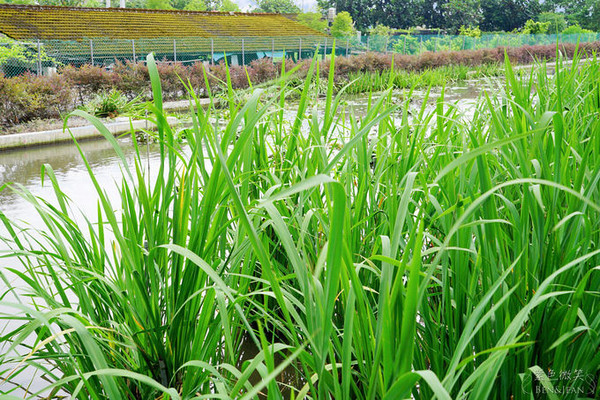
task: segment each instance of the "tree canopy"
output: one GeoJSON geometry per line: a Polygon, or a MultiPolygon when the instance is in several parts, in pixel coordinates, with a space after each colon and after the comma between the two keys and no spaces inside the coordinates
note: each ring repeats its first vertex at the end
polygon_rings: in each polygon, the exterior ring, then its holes
{"type": "MultiPolygon", "coordinates": [[[[472,28],[479,27],[483,32],[529,30],[534,26],[525,27],[527,21],[549,23],[548,33],[559,33],[572,26],[572,30],[582,29],[600,31],[600,0],[316,0],[321,11],[334,6],[338,14],[346,11],[351,18],[354,28],[366,32],[379,25],[399,29],[406,29],[422,26],[427,28],[442,29],[449,33],[458,33],[461,26],[472,28]]],[[[180,9],[200,11],[240,11],[237,0],[127,0],[126,6],[131,8],[180,9]]],[[[255,0],[257,7],[254,12],[290,13],[299,14],[299,22],[323,32],[326,28],[319,13],[302,13],[295,0],[255,0]]],[[[0,0],[0,3],[95,7],[103,7],[106,0],[0,0]]],[[[119,0],[111,0],[115,5],[119,0]]]]}
{"type": "Polygon", "coordinates": [[[298,15],[297,20],[300,23],[311,28],[320,32],[325,32],[328,26],[327,22],[322,19],[321,13],[315,12],[308,12],[306,13],[302,13],[298,15]]]}
{"type": "MultiPolygon", "coordinates": [[[[438,28],[454,33],[458,32],[460,26],[473,27],[479,26],[483,31],[510,31],[523,29],[528,20],[544,22],[548,22],[543,15],[539,20],[540,14],[544,10],[563,17],[569,26],[577,23],[583,28],[600,30],[600,0],[316,0],[323,10],[334,6],[338,12],[348,12],[353,19],[356,28],[362,31],[366,31],[380,24],[396,28],[406,29],[419,26],[430,28],[438,28]]],[[[549,28],[550,32],[564,30],[561,19],[554,18],[554,27],[549,28]]]]}
{"type": "Polygon", "coordinates": [[[259,12],[278,13],[300,13],[300,8],[291,0],[258,0],[258,7],[255,11],[259,12]]]}
{"type": "Polygon", "coordinates": [[[339,12],[336,16],[332,24],[330,32],[332,36],[337,37],[345,37],[352,36],[355,32],[351,15],[347,12],[339,12]]]}

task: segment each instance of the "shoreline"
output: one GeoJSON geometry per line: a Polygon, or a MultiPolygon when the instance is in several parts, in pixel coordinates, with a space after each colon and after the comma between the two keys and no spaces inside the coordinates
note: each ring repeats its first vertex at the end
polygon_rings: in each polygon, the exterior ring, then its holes
{"type": "MultiPolygon", "coordinates": [[[[51,130],[37,131],[0,135],[0,151],[6,151],[20,149],[29,147],[49,145],[68,142],[73,140],[70,134],[61,128],[51,130]]],[[[144,129],[148,129],[148,120],[132,120],[128,117],[117,117],[114,122],[105,122],[104,124],[113,135],[116,136],[129,132],[133,126],[134,130],[144,129]]],[[[99,131],[92,125],[85,125],[69,128],[74,138],[78,140],[96,139],[102,137],[99,131]]],[[[190,100],[179,100],[164,103],[163,108],[166,111],[179,111],[188,110],[190,105],[190,100]]],[[[521,70],[533,67],[535,64],[514,65],[513,70],[521,70]]],[[[556,67],[556,60],[544,63],[546,66],[553,69],[556,67]]],[[[179,121],[174,117],[167,117],[169,123],[175,124],[179,121]]],[[[208,99],[200,99],[201,105],[207,105],[209,101],[208,99]]],[[[569,59],[564,59],[563,65],[570,65],[572,61],[569,59]]],[[[580,62],[586,62],[592,60],[589,58],[580,60],[580,62]]]]}
{"type": "MultiPolygon", "coordinates": [[[[62,128],[57,129],[0,135],[0,151],[6,151],[20,149],[29,147],[49,145],[73,141],[73,137],[77,140],[82,140],[102,138],[102,134],[92,125],[86,125],[68,128],[71,132],[73,136],[66,130],[62,128]]],[[[148,120],[132,120],[128,117],[117,117],[114,122],[105,122],[104,126],[115,136],[130,132],[131,128],[135,130],[150,129],[148,120]]],[[[189,109],[189,100],[176,101],[164,103],[163,107],[165,111],[179,111],[189,109]]],[[[176,124],[180,121],[174,117],[167,117],[169,124],[176,124]]],[[[200,102],[203,105],[208,104],[208,100],[200,102]]]]}

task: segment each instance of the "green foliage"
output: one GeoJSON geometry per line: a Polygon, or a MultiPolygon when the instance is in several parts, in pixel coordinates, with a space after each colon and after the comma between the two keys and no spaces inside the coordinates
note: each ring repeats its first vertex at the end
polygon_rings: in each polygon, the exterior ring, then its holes
{"type": "Polygon", "coordinates": [[[141,111],[144,107],[141,103],[140,97],[130,100],[116,89],[111,89],[110,91],[98,93],[84,106],[82,108],[85,112],[98,117],[105,117],[114,118],[120,115],[126,114],[134,116],[138,116],[141,115],[141,111]]]}
{"type": "Polygon", "coordinates": [[[5,38],[7,37],[0,36],[0,66],[4,65],[8,60],[17,60],[22,61],[27,63],[31,63],[35,60],[33,52],[24,45],[11,39],[5,38]]]}
{"type": "Polygon", "coordinates": [[[389,50],[391,43],[390,36],[393,32],[393,29],[384,25],[378,25],[373,28],[369,30],[369,51],[377,51],[384,52],[389,50]]]}
{"type": "Polygon", "coordinates": [[[378,24],[405,29],[416,26],[426,26],[430,28],[439,28],[456,33],[461,25],[479,26],[485,31],[509,31],[522,27],[528,19],[535,19],[540,11],[540,0],[471,0],[467,1],[451,0],[440,1],[432,0],[380,0],[376,1],[362,0],[318,0],[318,5],[324,9],[334,6],[338,12],[345,11],[349,12],[356,23],[356,27],[363,31],[378,24]]]}
{"type": "Polygon", "coordinates": [[[293,0],[258,0],[258,7],[255,11],[259,12],[276,13],[286,13],[295,14],[300,13],[300,9],[293,0]]]}
{"type": "Polygon", "coordinates": [[[298,22],[315,30],[323,33],[327,30],[328,26],[327,22],[322,17],[321,13],[317,12],[308,12],[306,13],[302,13],[298,14],[297,19],[298,22]]]}
{"type": "Polygon", "coordinates": [[[591,33],[595,33],[591,30],[583,29],[579,24],[575,24],[568,27],[561,32],[564,34],[574,34],[591,33]]]}
{"type": "Polygon", "coordinates": [[[444,11],[445,20],[446,22],[444,27],[452,33],[458,33],[461,26],[467,25],[468,26],[478,26],[481,21],[482,17],[480,2],[480,0],[448,0],[442,7],[444,11]]]}
{"type": "Polygon", "coordinates": [[[207,9],[206,3],[202,0],[190,0],[184,7],[185,10],[194,11],[203,11],[207,9]]]}
{"type": "Polygon", "coordinates": [[[527,22],[526,20],[525,26],[519,31],[523,34],[543,34],[547,33],[550,25],[550,22],[537,22],[532,20],[528,20],[527,22]]]}
{"type": "Polygon", "coordinates": [[[239,6],[234,1],[230,0],[222,0],[221,7],[220,5],[219,11],[226,12],[239,12],[240,10],[239,6]]]}
{"type": "Polygon", "coordinates": [[[503,31],[510,32],[516,29],[522,28],[529,19],[536,19],[540,11],[540,0],[481,0],[481,4],[483,16],[480,26],[483,31],[503,31]]]}
{"type": "Polygon", "coordinates": [[[149,9],[162,9],[164,10],[173,9],[173,8],[170,3],[169,0],[146,0],[146,4],[145,7],[149,9]]]}
{"type": "Polygon", "coordinates": [[[335,17],[330,29],[330,32],[332,36],[340,38],[349,37],[355,34],[355,31],[351,15],[347,12],[343,11],[338,13],[335,17]]]}
{"type": "Polygon", "coordinates": [[[374,28],[372,28],[368,31],[370,35],[375,36],[381,36],[386,37],[390,36],[393,32],[394,30],[391,28],[387,26],[381,24],[377,24],[374,28]]]}
{"type": "Polygon", "coordinates": [[[501,69],[498,64],[486,64],[474,68],[464,65],[450,65],[432,69],[427,69],[423,71],[390,70],[354,73],[349,74],[347,81],[351,82],[350,86],[346,89],[347,93],[352,94],[376,92],[384,91],[391,86],[396,89],[405,89],[424,88],[446,86],[463,81],[467,79],[478,79],[497,76],[501,74],[501,69]]]}
{"type": "Polygon", "coordinates": [[[564,14],[567,21],[568,25],[572,25],[579,24],[582,28],[600,32],[600,2],[597,0],[549,0],[544,2],[548,11],[554,11],[559,8],[564,14]]]}
{"type": "Polygon", "coordinates": [[[61,66],[62,64],[48,54],[46,50],[43,46],[40,49],[40,53],[38,56],[38,50],[37,45],[30,43],[23,43],[9,38],[3,35],[0,35],[0,69],[4,66],[11,64],[15,64],[19,66],[33,70],[37,69],[37,62],[41,61],[43,65],[47,63],[51,63],[56,66],[61,66]]]}
{"type": "Polygon", "coordinates": [[[547,32],[551,34],[555,34],[560,33],[566,29],[567,25],[566,20],[564,14],[562,14],[551,12],[544,12],[538,15],[538,22],[549,23],[547,32]]]}
{"type": "Polygon", "coordinates": [[[26,75],[12,78],[4,78],[0,76],[0,127],[4,126],[9,127],[23,122],[27,122],[36,119],[59,118],[62,114],[72,110],[74,95],[68,82],[60,76],[40,77],[33,75],[26,75]]]}
{"type": "Polygon", "coordinates": [[[288,386],[293,398],[334,399],[527,399],[552,382],[544,373],[578,370],[583,376],[563,378],[590,398],[596,397],[594,382],[600,369],[599,342],[600,220],[598,85],[599,63],[576,60],[566,69],[560,59],[552,76],[542,63],[521,77],[507,60],[499,92],[483,94],[468,114],[449,101],[442,90],[435,99],[409,90],[400,98],[389,89],[370,98],[368,109],[355,116],[340,94],[334,95],[334,59],[318,116],[309,112],[315,105],[308,89],[317,79],[315,62],[309,67],[302,93],[287,123],[285,81],[279,98],[262,100],[259,91],[238,105],[228,78],[228,107],[225,122],[213,99],[205,109],[195,106],[197,98],[190,91],[192,124],[186,133],[186,146],[179,146],[163,112],[160,79],[152,57],[147,60],[154,98],[148,121],[158,132],[159,171],[146,170],[146,152],[136,147],[132,157],[126,157],[116,138],[97,119],[80,111],[73,113],[92,122],[112,146],[123,168],[117,199],[108,198],[96,175],[99,167],[86,162],[87,173],[96,190],[99,212],[80,223],[51,166],[43,166],[44,184],[52,185],[56,203],[36,196],[17,184],[2,186],[30,203],[44,226],[31,228],[0,214],[5,233],[3,258],[14,258],[21,267],[0,270],[6,291],[19,299],[0,298],[2,326],[0,364],[7,383],[27,380],[25,366],[45,375],[49,387],[26,385],[33,399],[53,390],[78,399],[189,399],[197,397],[258,399],[268,390],[268,398],[280,399],[288,386]],[[15,272],[22,288],[11,287],[7,272],[15,272]],[[293,377],[280,384],[277,379],[285,375],[293,377]]]}
{"type": "Polygon", "coordinates": [[[482,33],[478,26],[474,27],[467,27],[463,25],[462,25],[459,30],[459,35],[462,36],[477,38],[481,37],[482,33]]]}

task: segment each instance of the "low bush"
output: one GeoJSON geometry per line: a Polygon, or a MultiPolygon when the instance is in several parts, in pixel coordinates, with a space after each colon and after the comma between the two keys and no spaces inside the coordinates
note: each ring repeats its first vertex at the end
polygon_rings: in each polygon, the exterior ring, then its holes
{"type": "Polygon", "coordinates": [[[11,78],[0,77],[0,126],[10,126],[35,119],[50,118],[58,118],[61,114],[73,109],[74,103],[74,91],[66,77],[62,75],[57,75],[41,77],[30,75],[11,78]]]}
{"type": "MultiPolygon", "coordinates": [[[[97,66],[85,65],[79,68],[67,66],[56,76],[40,77],[28,76],[17,78],[0,77],[0,126],[8,126],[38,118],[57,118],[61,112],[74,109],[75,98],[81,107],[92,100],[96,94],[117,90],[129,100],[137,99],[149,99],[151,94],[148,70],[144,63],[117,62],[110,70],[97,66]]],[[[557,44],[514,47],[501,47],[473,50],[426,52],[418,56],[369,52],[336,59],[334,78],[337,84],[346,82],[357,74],[376,74],[390,69],[393,61],[394,69],[418,72],[450,65],[473,67],[502,63],[506,54],[514,64],[530,63],[537,60],[553,60],[557,53],[557,44]]],[[[227,68],[224,62],[209,67],[201,62],[186,66],[180,63],[163,63],[158,66],[162,79],[163,97],[169,101],[185,96],[185,86],[189,84],[200,96],[207,96],[205,73],[212,92],[222,91],[226,88],[227,68]]],[[[231,82],[234,89],[244,89],[249,87],[249,80],[253,84],[261,84],[276,78],[281,73],[282,63],[273,63],[269,57],[252,61],[248,66],[229,66],[231,82]]],[[[295,61],[286,59],[286,71],[297,67],[295,77],[301,85],[309,69],[310,60],[295,61]]],[[[600,50],[600,41],[580,44],[579,51],[586,55],[600,50]]],[[[577,45],[569,43],[558,44],[558,50],[564,57],[572,58],[577,45]]],[[[321,76],[326,77],[329,72],[329,60],[323,60],[319,66],[321,76]]],[[[371,75],[366,81],[372,81],[371,75]]]]}
{"type": "Polygon", "coordinates": [[[115,86],[118,85],[117,79],[121,76],[118,74],[112,73],[103,67],[90,65],[85,65],[78,67],[68,66],[62,69],[61,74],[69,83],[74,86],[77,92],[80,104],[83,105],[91,95],[115,86]]]}
{"type": "MultiPolygon", "coordinates": [[[[147,67],[141,63],[135,63],[128,61],[125,63],[117,62],[111,72],[119,76],[119,80],[115,86],[115,88],[131,99],[139,96],[146,97],[150,96],[149,77],[147,67]]],[[[165,93],[166,96],[170,96],[170,93],[165,93]]]]}

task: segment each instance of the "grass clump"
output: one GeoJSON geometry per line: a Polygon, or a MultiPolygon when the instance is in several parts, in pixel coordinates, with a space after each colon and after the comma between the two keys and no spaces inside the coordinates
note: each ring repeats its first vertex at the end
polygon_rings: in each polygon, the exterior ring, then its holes
{"type": "Polygon", "coordinates": [[[89,114],[103,118],[114,118],[120,115],[126,114],[131,115],[140,115],[145,108],[139,97],[129,101],[126,96],[114,89],[111,89],[110,91],[97,94],[84,106],[81,109],[89,114]]]}
{"type": "Polygon", "coordinates": [[[396,89],[404,89],[428,87],[436,86],[439,87],[469,79],[476,79],[485,77],[498,76],[504,71],[499,64],[486,64],[475,67],[470,67],[462,65],[453,65],[445,66],[433,69],[429,69],[419,72],[393,69],[389,70],[371,72],[355,73],[349,74],[348,79],[351,83],[345,90],[347,93],[354,94],[362,93],[377,92],[389,89],[390,85],[396,89]]]}
{"type": "MultiPolygon", "coordinates": [[[[1,216],[11,250],[4,255],[19,258],[23,268],[14,270],[31,294],[17,302],[2,301],[3,319],[17,325],[0,337],[6,350],[0,358],[2,377],[13,380],[25,366],[42,371],[52,382],[49,386],[78,398],[283,398],[343,399],[454,398],[530,399],[535,390],[561,385],[549,371],[582,371],[585,380],[571,382],[595,398],[599,364],[599,271],[600,155],[597,81],[600,71],[598,62],[580,64],[577,57],[569,67],[559,64],[551,78],[541,64],[525,79],[517,78],[507,60],[505,92],[483,94],[472,117],[462,118],[458,109],[440,97],[431,111],[425,103],[410,111],[410,94],[401,106],[392,103],[391,88],[373,99],[365,116],[358,120],[344,112],[341,91],[336,96],[332,63],[323,105],[313,104],[306,84],[292,121],[284,120],[286,82],[282,80],[281,96],[262,103],[259,91],[243,104],[237,104],[228,78],[229,120],[215,124],[214,105],[202,110],[190,91],[193,123],[184,149],[177,146],[163,113],[160,82],[152,57],[148,58],[155,103],[148,108],[157,127],[162,164],[155,178],[147,176],[140,153],[131,168],[123,157],[124,176],[117,205],[106,198],[87,165],[99,197],[98,213],[85,224],[77,224],[49,165],[44,172],[56,189],[57,205],[38,198],[17,186],[9,186],[34,204],[46,225],[37,233],[1,216]],[[254,357],[241,361],[242,345],[249,340],[257,350],[254,357]],[[285,370],[298,377],[291,388],[277,379],[285,370]],[[313,107],[320,107],[324,116],[307,116],[313,107]]],[[[118,145],[97,119],[87,115],[122,156],[118,145]]],[[[315,64],[307,72],[307,84],[317,78],[315,64]]]]}

